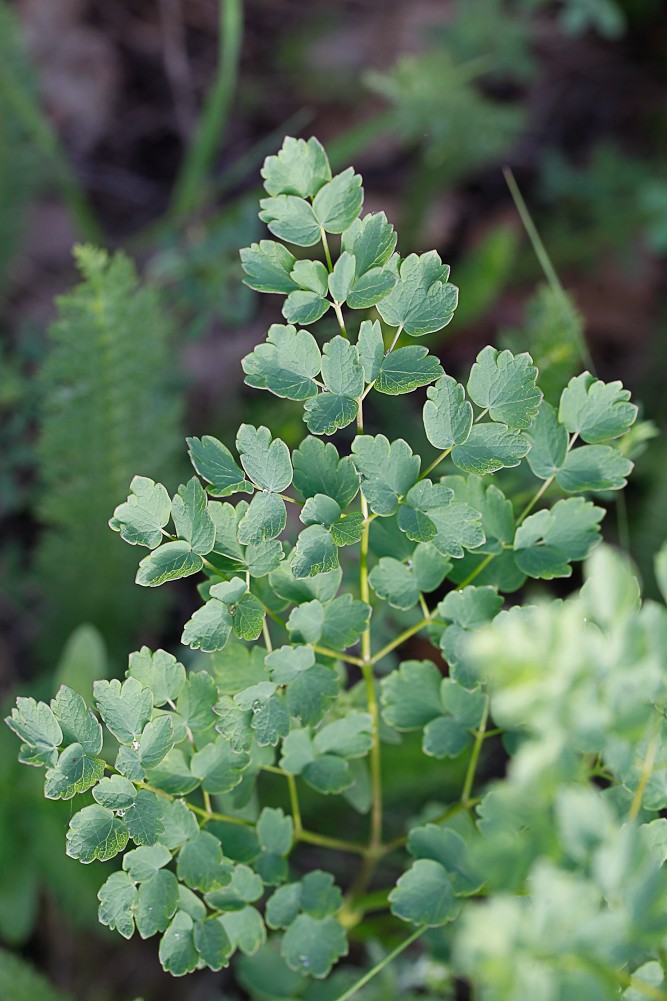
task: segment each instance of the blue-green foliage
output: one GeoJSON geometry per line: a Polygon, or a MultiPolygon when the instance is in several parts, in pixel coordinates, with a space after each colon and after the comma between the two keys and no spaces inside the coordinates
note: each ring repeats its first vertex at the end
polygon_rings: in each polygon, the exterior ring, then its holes
{"type": "MultiPolygon", "coordinates": [[[[250,287],[284,296],[283,317],[242,362],[248,385],[304,405],[305,440],[293,451],[267,427],[242,424],[232,446],[209,436],[188,439],[195,475],[173,495],[143,469],[111,516],[110,527],[142,552],[135,581],[146,589],[199,573],[202,603],[183,626],[182,645],[203,653],[189,671],[169,652],[144,648],[130,656],[126,680],[96,681],[91,706],[64,684],[49,705],[20,697],[7,722],[22,742],[20,760],[46,769],[45,796],[76,803],[66,836],[66,854],[85,863],[123,857],[99,891],[99,920],[125,937],[160,935],[159,960],[174,975],[226,966],[237,952],[241,981],[259,998],[267,976],[290,996],[313,997],[307,981],[327,978],[367,911],[386,909],[388,921],[417,935],[454,922],[451,967],[491,1001],[576,997],[610,999],[652,977],[665,936],[661,773],[665,608],[639,604],[635,578],[602,549],[582,595],[565,603],[503,612],[504,595],[527,581],[567,577],[598,545],[605,509],[592,499],[622,488],[633,466],[621,446],[638,413],[623,385],[577,374],[547,403],[531,355],[485,347],[461,383],[417,340],[449,324],[459,294],[436,251],[401,258],[394,229],[383,213],[364,215],[362,179],[350,168],[335,176],[319,141],[288,139],[262,170],[267,194],[260,212],[272,235],[241,253],[250,287]],[[382,748],[413,731],[422,745],[424,768],[464,777],[455,802],[433,806],[398,837],[388,838],[383,817],[382,748]],[[422,418],[430,453],[421,458],[406,439],[368,433],[363,420],[369,394],[402,395],[424,388],[422,418]],[[300,795],[343,796],[357,814],[369,814],[367,840],[305,828],[300,795]],[[291,870],[291,854],[303,844],[359,857],[361,869],[344,896],[328,872],[291,870]],[[486,792],[476,772],[492,721],[506,733],[509,774],[486,792]],[[366,892],[381,859],[407,848],[408,863],[379,900],[366,892]],[[423,632],[443,656],[395,662],[407,640],[423,632]],[[503,470],[519,468],[533,492],[517,501],[505,494],[503,470]],[[284,807],[262,806],[264,774],[284,782],[284,807]]],[[[351,814],[351,834],[364,823],[351,814]]]]}

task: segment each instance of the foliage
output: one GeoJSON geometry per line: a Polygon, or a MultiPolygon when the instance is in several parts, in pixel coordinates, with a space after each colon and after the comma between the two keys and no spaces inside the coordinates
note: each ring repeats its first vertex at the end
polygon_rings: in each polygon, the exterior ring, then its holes
{"type": "Polygon", "coordinates": [[[502,613],[503,595],[530,580],[565,578],[598,544],[604,508],[589,498],[622,489],[633,466],[621,447],[638,413],[620,382],[604,383],[586,372],[570,378],[555,404],[545,402],[531,355],[487,347],[480,351],[464,386],[418,340],[450,323],[459,294],[437,252],[399,257],[396,234],[383,213],[361,216],[364,188],[352,167],[335,176],[319,141],[287,139],[278,155],[266,159],[260,217],[279,240],[262,240],[241,253],[249,287],[283,296],[283,318],[242,362],[248,385],[302,405],[309,434],[293,451],[266,426],[240,425],[233,450],[212,436],[187,439],[195,475],[174,494],[145,474],[135,477],[109,524],[129,545],[143,547],[135,581],[146,588],[202,572],[201,603],[185,624],[181,642],[202,657],[189,671],[170,653],[145,647],[130,656],[126,680],[96,680],[92,708],[66,683],[49,704],[22,696],[6,722],[22,741],[20,761],[46,769],[45,796],[72,803],[66,853],[84,864],[123,857],[98,892],[100,921],[127,938],[160,936],[158,951],[163,968],[178,977],[203,966],[218,971],[238,952],[243,982],[266,981],[267,963],[290,996],[330,973],[379,901],[368,889],[377,872],[383,886],[379,903],[393,930],[407,924],[410,935],[376,964],[376,971],[427,930],[435,945],[453,941],[453,967],[490,998],[549,997],[617,997],[619,985],[637,987],[645,964],[665,935],[657,916],[665,898],[654,847],[631,822],[665,806],[647,764],[659,759],[661,615],[650,605],[638,620],[632,579],[612,562],[580,599],[535,610],[502,613]],[[384,814],[382,754],[410,732],[421,740],[424,770],[461,779],[454,801],[405,821],[403,832],[391,839],[384,814]],[[369,433],[369,394],[401,396],[425,387],[422,425],[432,451],[423,461],[407,441],[369,433]],[[490,730],[490,715],[507,733],[510,776],[483,797],[476,769],[490,730]],[[311,794],[345,798],[352,809],[345,838],[306,827],[300,804],[311,794]],[[344,895],[330,872],[299,865],[302,844],[359,858],[360,871],[344,895]],[[394,660],[410,639],[422,632],[441,650],[448,673],[439,658],[394,660]],[[527,504],[505,496],[503,472],[521,467],[534,481],[527,504]],[[286,791],[282,806],[262,805],[266,776],[280,778],[286,791]],[[337,322],[338,334],[319,340],[306,327],[324,316],[337,322]],[[548,949],[584,959],[585,968],[557,968],[548,949]],[[595,791],[589,779],[599,774],[615,784],[609,796],[595,791]],[[631,687],[624,679],[625,651],[638,661],[631,687]],[[367,838],[355,839],[356,814],[369,815],[367,838]],[[465,901],[498,890],[487,906],[465,901]],[[321,244],[324,263],[301,250],[321,244]],[[411,856],[401,874],[395,852],[411,856]],[[585,931],[599,926],[599,949],[585,931]],[[575,929],[570,910],[583,907],[575,929]]]}
{"type": "Polygon", "coordinates": [[[0,950],[0,995],[7,1001],[69,1001],[69,997],[52,987],[45,978],[34,972],[28,963],[22,960],[17,956],[4,950],[0,950]]]}
{"type": "Polygon", "coordinates": [[[154,475],[171,475],[179,409],[174,400],[169,352],[169,325],[154,292],[140,288],[133,265],[120,252],[112,257],[90,247],[79,247],[75,254],[84,282],[58,301],[59,315],[49,330],[54,346],[42,369],[43,421],[39,450],[42,496],[39,513],[49,528],[39,546],[37,564],[41,578],[48,582],[48,649],[58,648],[76,625],[87,621],[97,626],[113,649],[135,633],[138,624],[151,615],[150,604],[141,600],[125,586],[132,556],[117,550],[104,527],[110,507],[123,497],[128,478],[138,464],[154,475]]]}

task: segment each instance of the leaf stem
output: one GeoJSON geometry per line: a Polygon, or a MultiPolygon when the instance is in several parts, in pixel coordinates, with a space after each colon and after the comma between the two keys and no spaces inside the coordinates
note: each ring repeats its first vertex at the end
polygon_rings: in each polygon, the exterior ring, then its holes
{"type": "Polygon", "coordinates": [[[361,658],[351,655],[344,654],[319,645],[314,643],[313,648],[315,652],[327,657],[334,658],[349,663],[358,667],[363,667],[365,662],[361,658]]]}
{"type": "Polygon", "coordinates": [[[420,475],[419,480],[423,479],[429,475],[440,463],[445,458],[451,453],[453,446],[451,446],[441,452],[437,457],[420,475]]]}
{"type": "Polygon", "coordinates": [[[485,737],[485,733],[488,721],[489,713],[489,697],[487,693],[486,697],[481,721],[477,731],[464,782],[461,798],[461,804],[466,811],[470,810],[471,798],[471,794],[479,761],[481,751],[485,737]]]}
{"type": "Polygon", "coordinates": [[[333,299],[332,303],[337,319],[341,335],[346,339],[349,339],[346,328],[342,313],[341,305],[333,299]]]}
{"type": "Polygon", "coordinates": [[[373,655],[370,662],[374,664],[381,660],[385,656],[403,643],[433,621],[432,616],[421,620],[413,626],[409,627],[399,634],[395,639],[384,646],[380,651],[373,655]]]}
{"type": "Polygon", "coordinates": [[[352,997],[415,941],[427,930],[427,926],[420,926],[406,939],[388,954],[370,970],[365,974],[353,985],[336,998],[335,1001],[347,1001],[352,997]]]}
{"type": "Polygon", "coordinates": [[[298,842],[303,832],[303,828],[295,776],[288,772],[287,779],[291,808],[294,826],[294,837],[298,842]]]}
{"type": "Polygon", "coordinates": [[[333,266],[332,259],[329,247],[328,242],[327,236],[324,228],[320,227],[321,238],[324,250],[325,257],[327,266],[329,272],[333,272],[333,266]]]}
{"type": "Polygon", "coordinates": [[[660,740],[660,728],[661,720],[660,716],[655,716],[653,723],[653,733],[648,746],[642,766],[640,777],[628,814],[628,819],[632,821],[636,820],[641,808],[645,791],[654,769],[657,752],[660,740]]]}
{"type": "Polygon", "coordinates": [[[363,856],[367,853],[367,846],[360,843],[335,838],[306,830],[302,830],[298,839],[301,842],[310,844],[325,848],[363,856]]]}

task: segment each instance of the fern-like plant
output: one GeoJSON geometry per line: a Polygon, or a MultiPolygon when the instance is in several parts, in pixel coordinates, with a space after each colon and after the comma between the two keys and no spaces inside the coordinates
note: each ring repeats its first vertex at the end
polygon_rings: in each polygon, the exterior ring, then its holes
{"type": "Polygon", "coordinates": [[[169,323],[154,292],[140,287],[133,264],[122,253],[112,255],[85,245],[74,251],[84,282],[58,300],[58,315],[49,332],[53,347],[40,376],[44,399],[42,431],[38,452],[42,493],[39,512],[48,529],[40,543],[36,561],[41,580],[48,581],[46,624],[49,649],[54,652],[81,621],[96,625],[113,651],[136,634],[138,624],[151,617],[151,603],[140,599],[127,585],[132,562],[130,554],[119,549],[105,527],[109,510],[125,493],[127,480],[138,466],[163,478],[172,475],[179,414],[169,343],[169,323]]]}
{"type": "MultiPolygon", "coordinates": [[[[99,891],[99,920],[127,937],[158,935],[162,967],[178,976],[205,966],[218,971],[239,951],[242,982],[259,998],[268,983],[288,983],[287,996],[317,998],[309,978],[327,978],[370,913],[385,912],[389,939],[403,926],[404,940],[371,971],[375,972],[423,933],[489,1001],[582,997],[603,1001],[642,981],[623,966],[648,960],[658,937],[655,923],[616,920],[619,860],[600,851],[614,871],[609,898],[584,899],[613,947],[590,951],[583,979],[569,949],[578,882],[564,905],[550,867],[532,900],[531,844],[585,875],[597,833],[585,820],[599,774],[611,787],[604,816],[613,827],[629,799],[630,824],[641,814],[648,766],[638,772],[620,740],[598,741],[599,728],[614,730],[625,707],[639,730],[654,716],[655,674],[648,671],[649,694],[625,698],[616,673],[605,690],[606,717],[595,717],[594,683],[584,677],[604,624],[629,619],[622,648],[638,658],[647,647],[631,631],[636,595],[621,572],[621,595],[610,572],[585,606],[516,620],[489,632],[503,607],[502,592],[532,580],[567,577],[598,543],[604,510],[585,495],[622,488],[633,465],[617,447],[638,413],[620,382],[606,384],[587,373],[571,378],[555,407],[543,401],[531,357],[487,347],[479,353],[464,387],[416,340],[449,323],[459,295],[436,251],[399,258],[396,234],[383,213],[362,216],[362,180],[351,168],[334,177],[318,140],[290,140],[265,163],[261,217],[273,235],[241,253],[249,287],[283,296],[283,318],[243,362],[247,385],[302,404],[309,433],[293,452],[268,428],[241,424],[233,450],[212,436],[188,439],[195,474],[174,496],[148,476],[137,476],[109,524],[127,543],[147,549],[135,579],[143,588],[202,573],[202,604],[183,627],[182,644],[207,656],[188,671],[171,653],[144,648],[130,656],[127,678],[95,684],[95,712],[65,685],[49,705],[21,698],[7,723],[22,739],[21,760],[45,768],[48,798],[93,797],[70,818],[66,853],[84,863],[123,857],[99,891]],[[384,749],[412,731],[421,741],[421,763],[450,792],[427,816],[386,818],[384,790],[394,777],[383,765],[384,749]],[[431,452],[422,460],[405,440],[369,433],[367,400],[374,392],[399,398],[427,386],[422,415],[431,452]],[[502,790],[484,797],[478,768],[485,743],[494,736],[495,703],[516,765],[502,790]],[[538,653],[569,623],[578,631],[571,659],[554,652],[548,671],[574,671],[578,714],[572,714],[566,684],[544,675],[538,653]],[[346,798],[352,815],[335,830],[306,826],[302,809],[305,794],[346,798]],[[562,972],[552,961],[531,989],[532,930],[541,923],[556,955],[559,933],[567,945],[562,972]],[[304,870],[301,846],[350,858],[359,869],[342,889],[327,870],[304,870]],[[525,462],[535,481],[531,496],[514,502],[502,492],[502,473],[525,462]],[[565,818],[550,841],[539,822],[552,824],[556,765],[567,783],[586,787],[554,808],[565,818]],[[425,634],[445,658],[398,660],[417,634],[425,634]],[[538,783],[541,762],[550,781],[540,800],[529,783],[514,800],[514,786],[528,770],[538,783]],[[262,805],[265,776],[283,783],[283,807],[262,805]],[[504,913],[510,915],[525,978],[512,977],[515,940],[505,934],[504,913]],[[318,340],[304,325],[332,318],[338,332],[318,340]],[[322,249],[323,260],[298,257],[283,244],[322,249]],[[506,878],[496,859],[510,857],[516,844],[522,855],[506,878]],[[498,890],[498,898],[483,911],[465,900],[498,890]],[[515,637],[522,671],[512,678],[515,637]],[[501,637],[497,666],[488,637],[501,637]],[[524,744],[538,748],[537,765],[525,756],[524,744]]],[[[371,975],[353,983],[326,995],[347,1000],[371,975]]],[[[651,851],[637,850],[650,877],[657,871],[651,851]]]]}

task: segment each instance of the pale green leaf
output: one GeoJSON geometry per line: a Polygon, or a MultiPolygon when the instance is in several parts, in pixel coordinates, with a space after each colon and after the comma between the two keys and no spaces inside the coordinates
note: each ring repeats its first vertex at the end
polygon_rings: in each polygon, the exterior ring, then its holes
{"type": "Polygon", "coordinates": [[[333,300],[340,304],[344,304],[350,292],[356,273],[356,261],[353,255],[346,251],[343,251],[336,262],[333,270],[328,277],[328,289],[333,300]]]}
{"type": "Polygon", "coordinates": [[[170,920],[177,910],[179,900],[178,883],[174,873],[161,868],[139,886],[135,909],[135,918],[138,932],[143,939],[148,938],[167,929],[170,920]]]}
{"type": "Polygon", "coordinates": [[[286,510],[284,501],[275,493],[262,493],[255,494],[247,510],[241,519],[238,526],[238,541],[243,545],[258,545],[266,541],[271,541],[281,534],[286,525],[286,510]]]}
{"type": "Polygon", "coordinates": [[[176,659],[173,655],[161,649],[154,652],[144,645],[139,652],[130,653],[129,661],[128,676],[136,678],[142,685],[151,689],[153,696],[153,706],[158,707],[163,705],[170,700],[174,701],[180,693],[185,683],[186,677],[185,668],[176,659]]]}
{"type": "Polygon", "coordinates": [[[93,790],[93,796],[96,802],[107,809],[114,810],[124,809],[130,806],[136,799],[137,791],[133,783],[122,776],[114,774],[109,777],[102,778],[98,784],[93,790]]]}
{"type": "Polygon", "coordinates": [[[570,433],[575,433],[589,444],[597,444],[624,435],[637,418],[637,407],[629,402],[630,392],[624,389],[620,381],[605,383],[586,372],[571,379],[561,396],[559,408],[559,420],[570,433]]]}
{"type": "Polygon", "coordinates": [[[232,945],[221,921],[216,917],[212,917],[205,920],[199,920],[194,923],[194,943],[200,957],[207,967],[214,971],[218,971],[224,967],[228,966],[232,951],[232,945]]]}
{"type": "Polygon", "coordinates": [[[201,556],[194,552],[187,542],[178,541],[165,543],[156,549],[148,556],[141,560],[136,576],[135,581],[138,585],[152,587],[159,586],[167,581],[182,578],[196,573],[202,569],[203,563],[201,556]]]}
{"type": "Polygon", "coordinates": [[[581,498],[571,498],[557,502],[553,508],[542,510],[528,517],[517,530],[514,545],[516,563],[528,576],[548,579],[571,576],[571,561],[584,559],[600,539],[599,524],[604,515],[604,510],[581,498]]]}
{"type": "Polygon", "coordinates": [[[207,499],[198,477],[194,477],[185,485],[179,486],[177,495],[172,500],[172,515],[177,535],[189,543],[190,547],[198,554],[203,556],[210,552],[213,547],[215,539],[215,527],[207,509],[207,499]]]}
{"type": "Polygon", "coordinates": [[[303,524],[308,525],[323,525],[330,528],[340,517],[341,513],[341,509],[338,503],[332,498],[326,495],[319,493],[306,500],[299,517],[303,524]]]}
{"type": "Polygon", "coordinates": [[[280,492],[286,489],[292,481],[292,467],[288,448],[283,441],[278,438],[274,440],[269,429],[263,426],[256,428],[248,424],[242,424],[237,434],[236,444],[241,458],[242,465],[248,476],[261,490],[280,492]]]}
{"type": "Polygon", "coordinates": [[[281,809],[265,807],[260,814],[256,828],[256,832],[263,849],[277,855],[286,856],[291,849],[294,833],[294,825],[291,817],[285,815],[281,809]]]}
{"type": "Polygon", "coordinates": [[[132,880],[139,882],[146,881],[171,862],[171,853],[162,843],[151,846],[143,846],[125,853],[123,860],[123,869],[128,872],[132,880]]]}
{"type": "Polygon", "coordinates": [[[240,249],[240,256],[243,269],[247,276],[243,283],[258,292],[288,294],[297,287],[297,283],[289,276],[295,264],[295,259],[288,249],[281,244],[270,240],[263,240],[258,243],[254,243],[248,248],[240,249]]]}
{"type": "Polygon", "coordinates": [[[230,879],[230,867],[223,862],[223,854],[220,840],[212,834],[206,831],[200,831],[195,837],[187,842],[181,849],[178,855],[177,870],[178,879],[185,883],[191,888],[207,892],[228,883],[230,879]]]}
{"type": "Polygon", "coordinates": [[[137,752],[142,767],[146,768],[153,767],[161,761],[174,745],[174,730],[170,714],[158,716],[146,725],[139,739],[139,746],[137,752]]]}
{"type": "Polygon", "coordinates": [[[249,905],[240,910],[224,914],[219,918],[234,948],[237,948],[246,955],[250,956],[257,952],[266,940],[266,929],[262,917],[256,908],[249,905]]]}
{"type": "Polygon", "coordinates": [[[362,757],[367,754],[373,744],[373,720],[371,714],[365,712],[351,711],[347,715],[328,724],[318,731],[314,738],[314,748],[319,755],[332,754],[350,758],[362,757]]]}
{"type": "Polygon", "coordinates": [[[500,351],[488,345],[479,353],[471,371],[467,387],[470,398],[481,408],[488,411],[492,419],[513,429],[525,429],[529,428],[542,400],[542,394],[535,384],[538,372],[529,354],[523,353],[515,356],[508,350],[500,351]]]}
{"type": "Polygon", "coordinates": [[[316,322],[329,310],[331,304],[327,299],[314,292],[298,289],[289,294],[282,307],[282,313],[289,324],[295,324],[304,325],[316,322]]]}
{"type": "Polygon", "coordinates": [[[398,284],[376,307],[384,321],[395,327],[401,326],[410,336],[421,336],[441,329],[451,321],[458,299],[458,288],[447,282],[449,267],[443,264],[436,250],[420,255],[412,254],[400,263],[398,284]]]}
{"type": "Polygon", "coordinates": [[[443,375],[443,371],[438,359],[428,353],[428,349],[422,346],[414,345],[392,351],[383,359],[374,389],[386,395],[396,395],[408,393],[419,387],[424,386],[443,375]]]}
{"type": "Polygon", "coordinates": [[[154,845],[164,830],[161,806],[160,802],[156,794],[148,790],[140,789],[134,802],[124,811],[124,818],[131,838],[138,845],[154,845]]]}
{"type": "Polygon", "coordinates": [[[291,565],[294,576],[298,579],[332,571],[339,566],[338,548],[329,531],[323,525],[315,524],[304,529],[298,537],[291,565]]]}
{"type": "Polygon", "coordinates": [[[195,469],[210,485],[207,492],[216,497],[224,497],[239,493],[253,493],[253,486],[244,476],[243,472],[234,459],[229,449],[213,436],[205,436],[200,439],[193,437],[186,439],[191,461],[195,469]]]}
{"type": "Polygon", "coordinates": [[[428,516],[436,528],[436,533],[430,541],[441,555],[459,559],[463,557],[465,549],[475,550],[484,543],[485,537],[482,525],[482,514],[471,506],[467,504],[454,501],[446,507],[430,510],[428,516]]]}
{"type": "Polygon", "coordinates": [[[129,745],[137,741],[145,725],[150,720],[153,707],[152,692],[132,676],[122,683],[117,679],[97,681],[94,685],[94,697],[101,716],[110,731],[120,743],[129,745]]]}
{"type": "Polygon", "coordinates": [[[295,261],[292,272],[292,277],[297,284],[301,289],[315,293],[321,297],[326,297],[328,290],[328,273],[326,268],[323,263],[319,261],[303,260],[295,261]]]}
{"type": "Polygon", "coordinates": [[[556,475],[556,482],[565,492],[572,493],[587,491],[618,490],[626,486],[628,477],[634,467],[633,463],[622,455],[618,449],[607,445],[585,445],[569,451],[562,467],[556,475]]]}
{"type": "Polygon", "coordinates": [[[314,216],[324,230],[329,233],[338,234],[349,228],[360,213],[363,202],[363,189],[361,185],[362,177],[354,173],[354,168],[350,167],[321,187],[314,199],[312,209],[314,216]]]}
{"type": "Polygon", "coordinates": [[[359,481],[355,467],[349,457],[340,458],[338,451],[333,443],[324,443],[319,439],[308,436],[302,442],[299,448],[293,453],[294,473],[294,486],[305,500],[318,494],[324,494],[334,499],[343,511],[351,502],[359,491],[359,481]]]}
{"type": "Polygon", "coordinates": [[[67,855],[87,864],[95,860],[106,861],[112,858],[124,849],[130,836],[124,821],[118,818],[110,811],[98,805],[84,807],[70,819],[66,840],[67,844],[66,851],[67,855]]]}
{"type": "Polygon", "coordinates": [[[194,942],[194,926],[192,918],[184,911],[178,910],[160,941],[159,950],[159,958],[164,970],[174,976],[182,976],[195,970],[199,957],[194,942]]]}
{"type": "Polygon", "coordinates": [[[332,435],[338,430],[348,426],[356,419],[358,411],[358,400],[348,397],[338,395],[327,391],[306,401],[304,409],[304,420],[308,428],[313,434],[323,435],[332,435]]]}
{"type": "Polygon", "coordinates": [[[222,734],[213,742],[208,744],[200,751],[193,755],[190,765],[191,771],[201,782],[204,789],[212,794],[221,794],[231,791],[241,782],[244,770],[248,767],[249,761],[248,757],[245,753],[234,750],[222,734]]]}
{"type": "Polygon", "coordinates": [[[416,481],[419,474],[420,458],[414,455],[408,444],[401,438],[391,444],[384,435],[372,436],[358,434],[352,445],[353,461],[362,478],[362,488],[371,509],[374,513],[384,516],[394,514],[398,507],[399,497],[404,496],[416,481]]]}
{"type": "Polygon", "coordinates": [[[28,745],[36,751],[41,758],[38,764],[54,764],[57,756],[57,749],[63,741],[62,731],[55,716],[49,706],[42,702],[37,702],[32,698],[18,697],[16,701],[16,707],[12,709],[11,714],[5,721],[10,728],[28,745]]]}
{"type": "Polygon", "coordinates": [[[568,437],[566,429],[559,421],[556,411],[550,403],[544,401],[541,405],[538,413],[531,427],[526,434],[531,444],[527,460],[534,475],[543,480],[549,479],[559,471],[563,464],[567,455],[568,437]]]}
{"type": "Polygon", "coordinates": [[[131,545],[141,545],[153,549],[160,545],[163,537],[162,530],[168,522],[171,512],[171,502],[165,486],[145,477],[135,476],[130,483],[130,494],[125,502],[117,506],[109,523],[113,530],[119,532],[122,538],[131,545]]]}
{"type": "Polygon", "coordinates": [[[319,141],[313,137],[307,140],[286,137],[278,154],[267,157],[261,171],[267,193],[271,195],[291,194],[306,198],[315,196],[320,188],[331,179],[331,171],[326,153],[319,141]]]}
{"type": "Polygon", "coordinates": [[[354,255],[356,263],[356,275],[360,276],[371,270],[380,267],[388,262],[395,249],[397,241],[397,235],[392,225],[388,222],[384,212],[366,214],[363,218],[356,219],[342,235],[341,249],[354,255]]]}
{"type": "Polygon", "coordinates": [[[431,661],[407,661],[384,678],[381,683],[381,698],[384,719],[389,725],[398,730],[412,730],[421,728],[441,714],[440,692],[442,675],[431,661]]]}
{"type": "Polygon", "coordinates": [[[99,758],[89,756],[79,743],[72,743],[63,751],[54,767],[46,771],[44,792],[45,798],[67,800],[87,790],[102,778],[104,774],[104,761],[99,758]]]}
{"type": "Polygon", "coordinates": [[[51,708],[60,726],[62,733],[62,741],[65,745],[75,743],[80,744],[86,754],[95,756],[100,754],[103,740],[102,729],[93,712],[89,709],[81,695],[77,692],[65,685],[61,685],[55,698],[51,700],[51,708]]]}
{"type": "Polygon", "coordinates": [[[325,384],[330,393],[354,399],[358,399],[363,391],[364,385],[363,371],[356,346],[338,334],[324,345],[322,359],[322,376],[325,384]]]}
{"type": "Polygon", "coordinates": [[[260,200],[260,209],[259,216],[260,220],[266,223],[269,229],[274,235],[287,242],[298,246],[309,247],[319,242],[321,234],[320,227],[310,204],[302,198],[291,195],[281,195],[260,200]]]}
{"type": "Polygon", "coordinates": [[[99,900],[98,919],[101,924],[113,930],[117,930],[124,938],[130,939],[135,931],[133,911],[136,905],[137,895],[137,888],[128,875],[124,872],[114,872],[101,887],[97,895],[99,900]]]}
{"type": "Polygon", "coordinates": [[[400,506],[398,514],[398,526],[404,532],[412,542],[428,542],[436,536],[438,530],[429,513],[438,510],[443,518],[449,513],[445,510],[451,503],[453,494],[450,489],[440,484],[433,484],[428,478],[419,481],[409,490],[400,506]]]}
{"type": "Polygon", "coordinates": [[[463,443],[468,439],[473,423],[473,412],[471,404],[466,400],[464,388],[450,376],[444,374],[435,385],[427,390],[427,400],[423,409],[423,421],[427,438],[434,447],[444,450],[463,443]]]}
{"type": "Polygon", "coordinates": [[[364,373],[365,382],[369,384],[374,382],[378,377],[385,355],[384,342],[380,322],[364,320],[360,326],[357,345],[360,360],[364,373]]]}
{"type": "Polygon", "coordinates": [[[378,303],[388,295],[397,284],[398,276],[389,266],[370,270],[354,280],[347,296],[347,305],[353,309],[367,309],[378,303]]]}
{"type": "Polygon", "coordinates": [[[383,557],[372,570],[369,576],[370,585],[377,595],[387,601],[393,607],[406,610],[413,607],[418,602],[420,592],[412,569],[401,562],[391,557],[383,557]]]}
{"type": "Polygon", "coordinates": [[[233,620],[228,608],[224,603],[212,597],[204,606],[195,611],[189,620],[185,623],[181,639],[184,645],[207,652],[221,650],[226,645],[232,632],[233,620]]]}
{"type": "Polygon", "coordinates": [[[287,964],[293,970],[303,972],[315,978],[322,979],[328,976],[333,965],[343,956],[347,955],[348,947],[345,931],[339,923],[332,917],[317,919],[305,914],[300,914],[286,931],[281,944],[281,953],[287,964]]]}
{"type": "Polygon", "coordinates": [[[418,859],[399,880],[395,888],[389,895],[392,913],[404,920],[415,924],[436,927],[454,919],[458,913],[459,906],[454,895],[451,882],[445,869],[437,862],[430,859],[418,859]]]}
{"type": "Polygon", "coordinates": [[[464,471],[483,475],[494,472],[499,469],[517,466],[530,450],[530,441],[523,432],[507,428],[504,424],[493,423],[475,424],[464,444],[455,445],[452,452],[452,459],[455,465],[464,471]]]}

